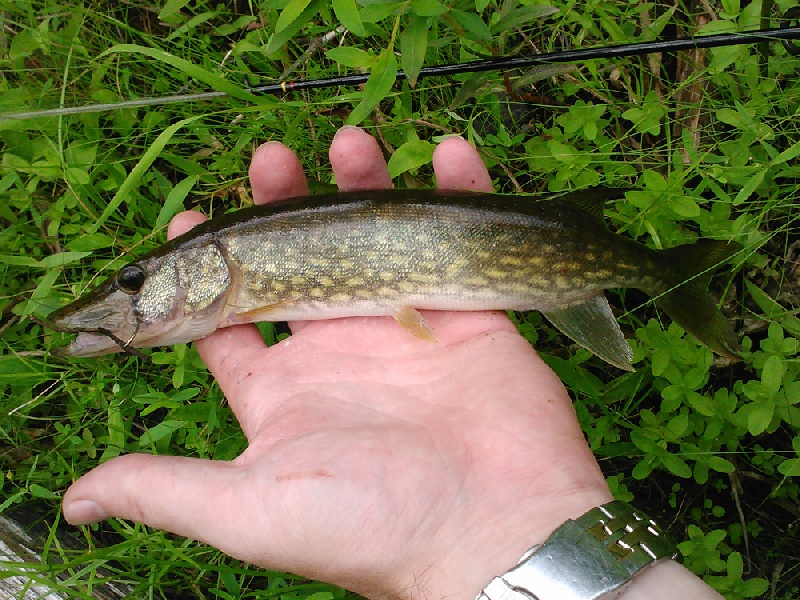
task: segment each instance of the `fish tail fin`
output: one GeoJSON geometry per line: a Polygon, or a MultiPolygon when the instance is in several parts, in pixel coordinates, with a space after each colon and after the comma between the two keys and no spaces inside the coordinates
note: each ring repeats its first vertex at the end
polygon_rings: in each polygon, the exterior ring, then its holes
{"type": "Polygon", "coordinates": [[[741,349],[738,339],[730,324],[717,307],[707,290],[712,275],[716,266],[740,251],[742,247],[738,243],[712,240],[700,240],[694,244],[679,246],[665,251],[664,256],[667,267],[665,271],[672,274],[666,282],[668,290],[656,298],[655,304],[665,311],[671,318],[713,351],[732,360],[739,360],[741,349]]]}

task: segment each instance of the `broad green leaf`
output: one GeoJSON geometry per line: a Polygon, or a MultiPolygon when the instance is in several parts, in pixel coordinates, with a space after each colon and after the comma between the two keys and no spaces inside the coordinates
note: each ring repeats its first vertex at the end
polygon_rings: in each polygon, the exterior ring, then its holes
{"type": "MultiPolygon", "coordinates": [[[[0,355],[0,383],[7,384],[27,385],[32,386],[42,382],[47,376],[47,374],[35,369],[43,367],[43,363],[33,362],[28,358],[8,354],[0,355]]],[[[17,406],[12,410],[15,412],[19,410],[27,410],[30,405],[17,406]]]]}
{"type": "Polygon", "coordinates": [[[368,4],[359,11],[363,23],[378,23],[391,16],[395,16],[406,12],[407,2],[389,2],[385,3],[368,4]]]}
{"type": "Polygon", "coordinates": [[[762,383],[769,397],[774,397],[781,385],[785,371],[785,362],[775,355],[772,355],[767,358],[762,371],[762,383]]]}
{"type": "Polygon", "coordinates": [[[447,6],[436,0],[410,0],[409,5],[410,12],[416,15],[424,17],[433,17],[438,16],[448,11],[447,6]]]}
{"type": "Polygon", "coordinates": [[[767,597],[763,594],[769,589],[770,583],[766,578],[754,577],[744,581],[738,586],[737,590],[742,597],[750,598],[767,597]]]}
{"type": "Polygon", "coordinates": [[[59,498],[59,495],[47,489],[40,485],[35,483],[30,483],[29,490],[32,496],[39,498],[46,499],[50,500],[59,498]]]}
{"type": "Polygon", "coordinates": [[[681,217],[690,218],[700,215],[700,209],[696,201],[688,196],[677,195],[675,196],[670,196],[668,200],[667,205],[674,213],[681,217]]]}
{"type": "Polygon", "coordinates": [[[139,446],[143,448],[150,446],[162,439],[171,435],[179,428],[185,425],[187,422],[180,420],[167,420],[150,428],[143,434],[139,437],[139,446]]]}
{"type": "Polygon", "coordinates": [[[560,11],[557,8],[543,4],[534,4],[532,5],[519,7],[511,11],[500,19],[490,27],[490,31],[495,35],[503,33],[511,29],[521,27],[532,21],[547,17],[560,11]]]}
{"type": "Polygon", "coordinates": [[[746,201],[756,189],[760,186],[763,181],[767,171],[766,168],[756,172],[753,176],[749,178],[737,194],[733,201],[733,205],[738,205],[746,201]]]}
{"type": "Polygon", "coordinates": [[[788,162],[800,156],[800,142],[796,142],[790,146],[790,147],[783,151],[779,154],[772,160],[772,164],[776,165],[788,162]]]}
{"type": "Polygon", "coordinates": [[[716,117],[719,121],[737,128],[738,129],[747,129],[749,124],[742,113],[733,109],[725,107],[717,110],[716,117]]]}
{"type": "Polygon", "coordinates": [[[378,104],[391,90],[396,80],[397,72],[397,62],[392,48],[385,50],[376,64],[369,79],[365,85],[362,102],[348,116],[346,123],[350,125],[356,125],[366,118],[378,104]]]}
{"type": "Polygon", "coordinates": [[[359,37],[363,37],[366,33],[355,0],[332,0],[332,7],[337,18],[348,30],[359,37]]]}
{"type": "Polygon", "coordinates": [[[419,167],[430,162],[436,146],[429,142],[422,140],[411,140],[398,148],[391,157],[388,163],[389,173],[392,178],[396,177],[401,174],[408,171],[419,167]]]}
{"type": "Polygon", "coordinates": [[[400,36],[401,64],[410,86],[414,88],[421,68],[423,66],[427,49],[427,41],[429,26],[428,18],[410,15],[407,26],[402,32],[400,36]]]}
{"type": "MultiPolygon", "coordinates": [[[[152,48],[131,44],[120,44],[113,47],[100,54],[99,58],[112,54],[142,54],[174,67],[190,77],[211,86],[214,90],[224,92],[233,97],[250,102],[259,102],[259,97],[249,92],[240,86],[195,64],[157,48],[152,48]]],[[[200,115],[190,118],[195,121],[200,115]]]]}
{"type": "MultiPolygon", "coordinates": [[[[249,24],[257,20],[257,17],[250,15],[243,15],[237,19],[232,23],[224,24],[214,28],[213,34],[217,36],[228,36],[234,33],[245,30],[249,24]]],[[[246,42],[246,40],[241,40],[242,42],[246,42]]]]}
{"type": "Polygon", "coordinates": [[[715,412],[714,400],[705,395],[696,392],[692,392],[686,395],[687,403],[699,413],[705,416],[713,416],[715,412]]]}
{"type": "Polygon", "coordinates": [[[792,458],[785,460],[778,465],[778,471],[782,474],[787,477],[800,477],[800,458],[792,458]]]}
{"type": "MultiPolygon", "coordinates": [[[[281,28],[276,27],[276,31],[270,38],[264,51],[267,54],[272,54],[276,52],[289,40],[311,21],[312,17],[318,12],[323,5],[322,0],[311,0],[307,2],[303,1],[305,7],[300,14],[295,17],[292,21],[281,28]]],[[[289,7],[287,6],[281,14],[283,15],[289,7]]]]}
{"type": "Polygon", "coordinates": [[[774,414],[774,404],[771,402],[761,402],[757,404],[753,403],[750,407],[748,418],[748,431],[753,435],[758,435],[762,433],[767,429],[771,422],[774,414]]]}
{"type": "MultiPolygon", "coordinates": [[[[478,97],[494,86],[495,82],[495,76],[491,73],[474,73],[469,75],[463,82],[459,90],[451,102],[448,108],[452,111],[459,107],[471,98],[478,97]]],[[[451,115],[456,114],[451,112],[451,115]]]]}
{"type": "Polygon", "coordinates": [[[208,11],[193,17],[188,21],[172,32],[166,39],[171,40],[182,36],[186,36],[188,32],[202,24],[215,18],[217,15],[212,12],[208,11]]]}
{"type": "Polygon", "coordinates": [[[108,218],[140,183],[143,175],[158,156],[175,133],[183,127],[203,117],[202,113],[177,122],[164,130],[144,153],[118,190],[100,217],[89,229],[89,233],[93,233],[104,224],[108,218]]]}
{"type": "Polygon", "coordinates": [[[768,320],[776,320],[787,310],[757,286],[749,280],[745,280],[745,284],[749,293],[755,302],[764,313],[768,320]]]}
{"type": "Polygon", "coordinates": [[[108,434],[106,446],[100,460],[104,461],[117,456],[121,453],[124,448],[126,432],[123,415],[119,405],[113,399],[108,408],[108,434]]]}
{"type": "Polygon", "coordinates": [[[40,260],[37,266],[44,268],[60,267],[64,265],[78,261],[92,253],[86,252],[69,251],[67,252],[62,252],[50,255],[40,260]]]}
{"type": "Polygon", "coordinates": [[[660,457],[666,469],[673,474],[679,477],[689,479],[692,475],[692,471],[685,461],[681,458],[672,454],[666,454],[660,457]]]}
{"type": "Polygon", "coordinates": [[[174,186],[168,195],[155,223],[156,228],[162,227],[168,223],[173,216],[183,209],[183,203],[188,194],[200,178],[197,175],[187,177],[174,186]]]}
{"type": "Polygon", "coordinates": [[[166,23],[174,23],[180,19],[175,17],[180,17],[180,10],[189,3],[189,0],[168,0],[158,14],[158,18],[166,23]]]}
{"type": "Polygon", "coordinates": [[[65,170],[65,176],[70,185],[76,186],[80,186],[89,184],[91,180],[88,172],[84,169],[76,167],[67,167],[65,170]]]}
{"type": "Polygon", "coordinates": [[[653,464],[650,456],[636,464],[631,473],[634,479],[639,480],[643,480],[651,474],[653,470],[653,464]]]}
{"type": "Polygon", "coordinates": [[[38,309],[42,307],[42,300],[51,295],[50,294],[53,286],[58,278],[61,274],[62,270],[58,268],[54,268],[47,271],[44,276],[40,279],[29,300],[25,305],[20,316],[26,316],[32,314],[38,309]]]}
{"type": "Polygon", "coordinates": [[[79,236],[71,240],[65,247],[69,250],[79,252],[87,252],[102,248],[107,248],[113,246],[115,242],[114,237],[101,233],[93,233],[79,236]]]}
{"type": "Polygon", "coordinates": [[[472,34],[473,39],[482,40],[487,40],[491,39],[491,33],[489,28],[479,15],[455,9],[452,9],[450,12],[457,22],[465,29],[465,33],[472,34]]]}
{"type": "Polygon", "coordinates": [[[666,429],[675,438],[683,437],[688,427],[689,423],[688,414],[682,413],[672,418],[668,421],[666,429]]]}
{"type": "Polygon", "coordinates": [[[346,67],[353,68],[370,68],[378,61],[379,57],[373,55],[363,50],[357,48],[344,46],[330,49],[324,53],[327,57],[346,67]]]}
{"type": "Polygon", "coordinates": [[[20,255],[0,255],[0,264],[4,264],[17,266],[36,267],[40,266],[39,260],[28,256],[20,255]]]}
{"type": "MultiPolygon", "coordinates": [[[[724,12],[727,17],[737,17],[740,12],[740,4],[739,0],[722,0],[722,8],[724,12]]],[[[741,571],[738,576],[741,577],[741,571]]]]}
{"type": "Polygon", "coordinates": [[[275,32],[280,33],[297,20],[308,7],[312,0],[289,0],[289,2],[281,12],[275,25],[275,32]]]}
{"type": "Polygon", "coordinates": [[[719,456],[712,455],[707,458],[707,462],[710,468],[711,468],[718,472],[728,473],[732,473],[735,469],[732,463],[725,459],[719,456]]]}
{"type": "Polygon", "coordinates": [[[655,171],[650,169],[647,169],[642,172],[642,179],[646,189],[653,191],[667,191],[669,185],[662,175],[655,171]]]}

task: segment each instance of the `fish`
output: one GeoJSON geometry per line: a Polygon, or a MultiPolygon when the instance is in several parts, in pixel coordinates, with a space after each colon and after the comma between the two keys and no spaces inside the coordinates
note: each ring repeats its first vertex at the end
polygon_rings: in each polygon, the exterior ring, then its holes
{"type": "Polygon", "coordinates": [[[57,331],[79,333],[70,344],[59,349],[63,356],[92,357],[127,350],[184,343],[205,337],[220,328],[259,321],[315,320],[357,316],[391,316],[412,335],[436,343],[436,338],[418,310],[461,311],[504,310],[520,311],[539,310],[560,331],[613,366],[632,371],[632,353],[605,297],[604,289],[635,287],[645,292],[676,322],[714,352],[736,361],[740,351],[737,336],[706,290],[714,268],[742,249],[738,243],[705,239],[666,250],[656,250],[609,230],[603,218],[603,206],[625,194],[618,188],[598,188],[584,191],[525,196],[434,190],[388,190],[326,194],[241,209],[207,221],[120,269],[96,288],[49,315],[46,324],[57,331]]]}

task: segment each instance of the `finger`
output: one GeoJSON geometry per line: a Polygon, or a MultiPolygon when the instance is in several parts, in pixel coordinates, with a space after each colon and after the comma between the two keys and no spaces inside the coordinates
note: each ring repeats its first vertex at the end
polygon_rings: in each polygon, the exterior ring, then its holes
{"type": "Polygon", "coordinates": [[[170,222],[168,226],[168,239],[170,240],[187,232],[197,225],[207,220],[207,217],[201,213],[196,211],[185,211],[175,215],[170,222]]]}
{"type": "MultiPolygon", "coordinates": [[[[248,432],[246,418],[238,403],[239,395],[235,393],[240,383],[248,378],[242,371],[249,363],[247,359],[266,349],[266,344],[255,325],[248,324],[220,329],[202,339],[195,341],[195,345],[202,359],[220,386],[246,433],[248,432]]],[[[193,227],[207,220],[205,216],[195,211],[181,212],[173,218],[168,227],[168,238],[171,239],[188,231],[193,227]]]]}
{"type": "Polygon", "coordinates": [[[334,137],[329,152],[329,156],[339,189],[345,191],[390,189],[392,184],[387,165],[377,141],[371,136],[357,127],[347,126],[340,129],[334,137]]]}
{"type": "Polygon", "coordinates": [[[308,185],[302,166],[298,158],[291,150],[281,143],[276,141],[270,141],[260,146],[254,154],[249,171],[249,177],[252,189],[252,193],[255,204],[263,204],[278,200],[300,196],[307,196],[309,192],[308,185]]]}
{"type": "Polygon", "coordinates": [[[246,470],[237,468],[236,463],[181,457],[153,456],[133,454],[113,459],[94,469],[74,483],[65,493],[62,508],[66,520],[73,525],[89,524],[111,517],[127,519],[208,543],[230,552],[233,544],[246,542],[251,536],[241,519],[242,503],[246,502],[246,470]]]}
{"type": "Polygon", "coordinates": [[[433,163],[438,189],[458,189],[485,192],[493,192],[492,181],[487,169],[475,148],[461,137],[450,137],[441,142],[434,151],[433,158],[433,163]]]}

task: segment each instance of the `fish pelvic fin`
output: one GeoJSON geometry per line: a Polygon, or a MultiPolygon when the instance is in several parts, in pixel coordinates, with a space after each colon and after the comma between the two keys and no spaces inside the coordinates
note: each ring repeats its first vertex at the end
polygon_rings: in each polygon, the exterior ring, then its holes
{"type": "Polygon", "coordinates": [[[672,281],[667,281],[668,290],[655,298],[655,304],[665,311],[667,315],[714,352],[732,360],[740,360],[741,347],[738,338],[729,322],[720,311],[709,293],[707,288],[716,266],[728,259],[741,250],[742,246],[738,243],[712,240],[700,240],[695,244],[679,246],[665,251],[664,256],[667,267],[666,271],[673,274],[672,281]]]}
{"type": "Polygon", "coordinates": [[[409,306],[402,306],[392,316],[404,329],[416,337],[425,341],[434,343],[438,343],[438,339],[425,321],[421,314],[415,309],[409,306]]]}
{"type": "Polygon", "coordinates": [[[603,293],[602,292],[585,302],[562,309],[545,311],[544,315],[557,329],[600,358],[617,367],[629,371],[634,371],[632,364],[633,353],[620,328],[603,293]]]}

